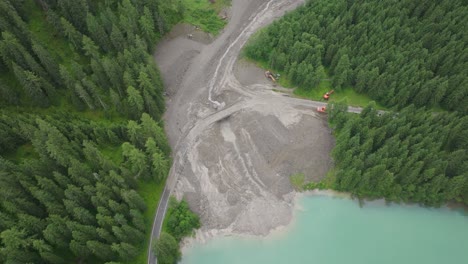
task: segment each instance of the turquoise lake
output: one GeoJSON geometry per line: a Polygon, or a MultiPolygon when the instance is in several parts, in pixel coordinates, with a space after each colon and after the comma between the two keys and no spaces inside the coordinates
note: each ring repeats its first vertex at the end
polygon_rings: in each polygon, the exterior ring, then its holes
{"type": "Polygon", "coordinates": [[[186,264],[237,264],[278,263],[357,264],[403,264],[449,264],[468,263],[468,215],[460,210],[426,208],[410,205],[392,205],[388,206],[381,202],[368,202],[361,208],[357,201],[344,198],[314,195],[299,198],[299,208],[291,225],[283,230],[264,238],[247,238],[229,237],[215,238],[204,244],[195,244],[185,251],[181,263],[186,264]]]}

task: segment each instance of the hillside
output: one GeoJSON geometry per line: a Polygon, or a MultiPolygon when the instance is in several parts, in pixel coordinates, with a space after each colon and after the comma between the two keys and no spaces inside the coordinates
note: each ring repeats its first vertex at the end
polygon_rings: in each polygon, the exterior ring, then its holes
{"type": "Polygon", "coordinates": [[[309,1],[302,7],[290,13],[258,34],[244,50],[247,57],[264,63],[273,70],[281,72],[292,84],[300,87],[299,94],[306,94],[326,83],[331,78],[330,87],[339,93],[347,88],[352,87],[355,92],[369,95],[372,99],[385,106],[401,108],[412,104],[419,106],[439,107],[448,110],[454,110],[464,114],[468,114],[468,82],[467,35],[464,30],[468,27],[468,7],[465,1],[346,1],[309,1]]]}
{"type": "MultiPolygon", "coordinates": [[[[468,204],[468,147],[467,143],[468,85],[467,37],[465,30],[468,25],[468,5],[463,1],[310,1],[257,34],[246,46],[244,53],[248,58],[281,74],[280,84],[289,84],[297,87],[295,94],[321,101],[326,90],[335,89],[329,109],[330,125],[335,129],[336,145],[332,153],[336,166],[325,183],[319,185],[350,192],[360,197],[375,198],[383,197],[390,201],[415,202],[430,205],[440,205],[449,201],[456,201],[468,204]],[[345,105],[333,98],[348,99],[354,104],[367,105],[370,101],[369,97],[377,102],[367,107],[360,116],[347,114],[345,105]],[[388,112],[383,115],[375,110],[381,106],[387,107],[388,112]]],[[[313,188],[318,185],[312,182],[308,187],[313,188]]]]}
{"type": "Polygon", "coordinates": [[[359,116],[345,112],[346,104],[333,104],[330,114],[330,121],[337,137],[337,142],[332,154],[336,164],[333,175],[334,179],[332,187],[338,190],[350,192],[362,198],[385,198],[389,201],[402,202],[414,202],[427,205],[438,206],[450,201],[455,201],[468,205],[468,116],[461,118],[454,114],[444,113],[435,114],[415,107],[407,107],[396,113],[389,112],[382,114],[377,113],[374,105],[368,105],[359,116]]]}
{"type": "Polygon", "coordinates": [[[162,125],[161,117],[165,109],[162,82],[151,55],[154,45],[171,26],[182,19],[182,10],[178,1],[111,1],[1,0],[0,5],[0,128],[0,263],[81,263],[128,262],[144,252],[154,209],[158,194],[170,167],[170,150],[162,125]]]}

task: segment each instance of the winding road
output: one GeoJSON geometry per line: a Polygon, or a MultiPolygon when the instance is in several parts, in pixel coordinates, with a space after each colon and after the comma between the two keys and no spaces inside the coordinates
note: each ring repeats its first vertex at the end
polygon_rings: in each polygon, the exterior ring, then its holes
{"type": "MultiPolygon", "coordinates": [[[[211,44],[204,47],[196,64],[189,64],[189,68],[182,78],[181,86],[174,98],[172,98],[166,114],[166,119],[178,119],[167,124],[174,155],[171,169],[161,198],[154,219],[148,251],[148,264],[157,263],[157,259],[151,250],[155,241],[159,237],[168,204],[169,197],[176,187],[180,175],[184,170],[189,159],[188,154],[194,148],[197,141],[206,131],[210,126],[239,112],[255,109],[255,111],[275,111],[270,107],[275,105],[275,108],[292,107],[301,114],[316,115],[315,109],[326,105],[326,103],[295,98],[273,91],[274,87],[270,84],[257,84],[245,86],[238,81],[233,70],[241,49],[252,34],[278,17],[302,4],[303,0],[258,0],[254,1],[244,0],[233,0],[232,4],[233,14],[226,30],[211,44]],[[190,89],[196,84],[201,84],[199,89],[190,89]],[[204,80],[201,76],[207,76],[204,80]]],[[[360,113],[362,108],[349,107],[349,112],[360,113]]]]}

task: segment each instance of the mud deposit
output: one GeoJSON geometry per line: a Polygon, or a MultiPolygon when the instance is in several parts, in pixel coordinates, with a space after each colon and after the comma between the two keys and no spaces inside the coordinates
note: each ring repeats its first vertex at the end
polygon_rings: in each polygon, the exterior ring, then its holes
{"type": "Polygon", "coordinates": [[[291,221],[295,194],[289,182],[289,175],[300,172],[305,174],[307,180],[318,180],[324,177],[331,164],[329,153],[334,143],[325,119],[313,111],[320,103],[287,97],[272,90],[276,88],[263,77],[263,72],[253,66],[242,63],[236,64],[240,49],[254,32],[303,2],[299,0],[255,0],[233,0],[229,23],[223,33],[214,40],[207,41],[203,38],[187,37],[190,26],[175,29],[158,47],[155,56],[167,88],[166,130],[173,150],[174,162],[166,185],[178,198],[185,197],[193,210],[200,214],[203,225],[198,235],[202,237],[222,233],[265,235],[277,227],[286,225],[291,221]]]}

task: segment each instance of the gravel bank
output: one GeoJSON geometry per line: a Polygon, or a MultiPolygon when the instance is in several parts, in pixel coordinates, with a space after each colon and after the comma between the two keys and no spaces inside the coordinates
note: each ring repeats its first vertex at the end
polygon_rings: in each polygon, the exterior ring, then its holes
{"type": "Polygon", "coordinates": [[[307,180],[319,180],[324,177],[332,162],[329,156],[334,140],[323,116],[315,114],[316,103],[284,96],[273,91],[274,87],[263,76],[263,71],[247,63],[236,63],[240,50],[252,33],[303,2],[299,0],[265,1],[233,0],[228,27],[215,39],[205,36],[188,38],[191,28],[187,25],[175,29],[157,48],[155,58],[160,68],[167,90],[166,130],[173,150],[174,161],[167,184],[177,198],[185,197],[193,210],[200,214],[203,225],[197,237],[201,239],[216,234],[241,234],[264,235],[277,228],[286,225],[291,221],[295,194],[289,181],[289,175],[300,172],[305,174],[307,180]]]}

